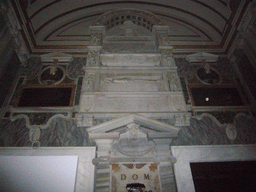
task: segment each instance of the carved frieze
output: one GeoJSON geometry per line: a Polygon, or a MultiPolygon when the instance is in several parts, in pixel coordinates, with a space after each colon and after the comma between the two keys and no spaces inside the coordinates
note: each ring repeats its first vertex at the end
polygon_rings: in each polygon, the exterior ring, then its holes
{"type": "Polygon", "coordinates": [[[169,72],[167,75],[169,86],[170,91],[175,91],[173,92],[177,91],[181,91],[181,86],[179,78],[177,73],[175,72],[169,72]]]}
{"type": "Polygon", "coordinates": [[[100,78],[100,91],[117,92],[151,92],[149,91],[155,92],[160,91],[164,91],[164,82],[163,77],[159,74],[143,74],[138,73],[128,74],[130,73],[124,74],[124,73],[119,75],[109,74],[102,74],[100,78]]]}
{"type": "Polygon", "coordinates": [[[161,66],[165,66],[174,67],[177,65],[175,65],[175,61],[173,57],[172,49],[160,49],[161,57],[161,66]]]}
{"type": "Polygon", "coordinates": [[[151,67],[160,66],[160,55],[158,54],[101,54],[100,56],[102,65],[105,66],[130,66],[128,67],[136,66],[140,67],[151,66],[151,67]]]}
{"type": "Polygon", "coordinates": [[[90,43],[89,42],[90,46],[100,46],[102,41],[102,34],[101,33],[97,33],[95,32],[91,34],[90,43]]]}
{"type": "Polygon", "coordinates": [[[100,51],[101,47],[100,46],[96,47],[90,47],[88,46],[87,62],[86,65],[88,67],[97,67],[101,65],[100,60],[100,51]]]}
{"type": "Polygon", "coordinates": [[[95,76],[92,74],[87,74],[84,79],[83,84],[83,90],[82,88],[83,93],[90,92],[91,92],[95,91],[95,76]]]}

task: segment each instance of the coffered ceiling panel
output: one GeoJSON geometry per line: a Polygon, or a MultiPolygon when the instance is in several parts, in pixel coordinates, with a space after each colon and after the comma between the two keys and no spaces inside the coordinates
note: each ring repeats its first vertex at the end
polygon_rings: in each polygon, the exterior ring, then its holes
{"type": "MultiPolygon", "coordinates": [[[[151,0],[143,0],[139,1],[135,0],[126,1],[122,0],[73,0],[11,0],[18,19],[22,27],[21,31],[31,53],[44,53],[56,50],[69,53],[78,54],[85,54],[87,46],[89,42],[89,26],[94,25],[106,25],[108,31],[112,25],[117,25],[120,23],[116,19],[131,20],[137,24],[141,23],[134,21],[139,18],[140,12],[147,16],[143,19],[152,25],[169,25],[169,38],[174,48],[174,54],[185,54],[202,51],[220,54],[224,54],[228,52],[237,34],[237,30],[241,21],[249,7],[250,0],[237,0],[233,1],[227,0],[163,0],[159,1],[151,0]],[[130,10],[135,10],[139,16],[126,14],[130,10]],[[108,22],[106,18],[111,18],[108,22]],[[153,17],[156,21],[151,21],[153,17]]],[[[152,30],[152,26],[148,26],[148,31],[152,30]]]]}

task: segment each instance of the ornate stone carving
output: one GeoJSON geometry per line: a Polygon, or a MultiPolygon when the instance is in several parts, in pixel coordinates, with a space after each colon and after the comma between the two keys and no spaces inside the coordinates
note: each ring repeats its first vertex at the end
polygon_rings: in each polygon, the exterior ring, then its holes
{"type": "Polygon", "coordinates": [[[84,77],[83,88],[83,92],[93,92],[95,89],[95,83],[94,76],[92,75],[88,75],[85,79],[84,77]]]}
{"type": "Polygon", "coordinates": [[[83,67],[85,66],[86,62],[86,58],[82,57],[77,57],[73,59],[69,64],[67,68],[67,74],[69,78],[74,79],[78,77],[79,76],[83,75],[84,73],[83,67]]]}
{"type": "Polygon", "coordinates": [[[168,75],[168,80],[170,91],[181,91],[181,87],[179,82],[178,75],[174,72],[170,73],[168,75]]]}
{"type": "Polygon", "coordinates": [[[100,76],[100,91],[117,92],[149,92],[151,91],[156,92],[161,90],[162,91],[167,91],[165,90],[164,89],[164,84],[163,79],[160,74],[154,74],[150,73],[146,74],[135,73],[131,74],[127,73],[123,73],[122,75],[118,75],[114,76],[114,74],[105,74],[100,76]]]}
{"type": "Polygon", "coordinates": [[[89,67],[93,67],[100,66],[100,48],[101,48],[100,46],[98,50],[96,49],[97,50],[93,49],[88,49],[87,62],[86,66],[89,67]]]}
{"type": "Polygon", "coordinates": [[[100,46],[101,44],[101,38],[102,40],[101,35],[100,33],[93,33],[91,34],[90,43],[89,42],[90,46],[100,46]]]}
{"type": "Polygon", "coordinates": [[[11,120],[14,121],[18,119],[20,119],[24,118],[26,121],[26,126],[31,129],[32,129],[36,127],[46,128],[51,122],[54,118],[60,117],[64,117],[68,115],[69,114],[65,112],[61,113],[52,113],[48,112],[50,113],[13,113],[11,117],[11,120]]]}
{"type": "Polygon", "coordinates": [[[168,33],[166,32],[164,33],[162,33],[158,34],[158,40],[159,46],[171,46],[171,43],[168,37],[168,33]]]}
{"type": "MultiPolygon", "coordinates": [[[[93,24],[94,25],[103,25],[107,26],[107,30],[111,28],[111,24],[109,27],[107,24],[109,20],[110,23],[112,18],[123,17],[124,19],[120,21],[120,25],[123,21],[130,19],[126,17],[129,16],[130,18],[134,16],[137,18],[139,17],[144,19],[150,23],[149,29],[152,30],[152,26],[155,25],[161,25],[162,23],[161,19],[155,15],[151,13],[142,11],[141,10],[131,9],[120,9],[117,11],[111,11],[107,12],[99,17],[98,20],[97,18],[93,24]]],[[[117,25],[115,22],[115,26],[117,25]]],[[[137,20],[140,22],[142,21],[137,20]]]]}
{"type": "Polygon", "coordinates": [[[155,152],[155,145],[152,141],[148,141],[147,136],[147,135],[138,129],[140,125],[133,123],[130,124],[126,126],[130,129],[128,131],[122,134],[120,134],[120,136],[119,140],[113,143],[112,148],[114,152],[115,150],[125,155],[130,156],[141,156],[146,154],[150,152],[155,152]]]}
{"type": "Polygon", "coordinates": [[[235,140],[237,136],[237,132],[236,127],[232,124],[227,124],[226,129],[226,133],[229,139],[231,140],[235,140]]]}
{"type": "Polygon", "coordinates": [[[80,110],[81,112],[85,112],[92,111],[94,108],[94,102],[95,104],[94,99],[95,101],[94,96],[88,95],[84,95],[81,97],[81,101],[80,110]]]}
{"type": "Polygon", "coordinates": [[[59,84],[60,83],[65,79],[66,75],[65,69],[59,66],[57,66],[56,65],[55,70],[53,75],[51,72],[52,67],[50,66],[45,68],[44,68],[38,78],[38,79],[40,83],[40,84],[49,85],[59,84]]]}
{"type": "Polygon", "coordinates": [[[175,62],[173,56],[172,49],[160,49],[161,55],[161,65],[164,66],[170,66],[174,67],[175,66],[175,62]]]}
{"type": "Polygon", "coordinates": [[[178,96],[172,96],[171,95],[170,100],[175,110],[176,109],[178,111],[186,111],[186,107],[184,99],[182,95],[178,96]]]}
{"type": "Polygon", "coordinates": [[[41,147],[40,146],[40,140],[39,142],[40,136],[40,129],[38,128],[32,128],[34,129],[30,129],[29,134],[29,138],[32,143],[32,147],[35,148],[41,147]]]}

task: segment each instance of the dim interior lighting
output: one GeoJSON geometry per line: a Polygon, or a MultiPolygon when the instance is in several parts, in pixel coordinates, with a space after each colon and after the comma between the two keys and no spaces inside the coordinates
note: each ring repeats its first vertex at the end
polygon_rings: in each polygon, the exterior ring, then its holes
{"type": "Polygon", "coordinates": [[[205,101],[209,101],[209,97],[207,97],[206,96],[205,101]]]}

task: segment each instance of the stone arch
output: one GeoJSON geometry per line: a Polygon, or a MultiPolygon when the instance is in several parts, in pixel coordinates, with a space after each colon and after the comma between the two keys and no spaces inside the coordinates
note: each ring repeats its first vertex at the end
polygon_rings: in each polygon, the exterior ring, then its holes
{"type": "Polygon", "coordinates": [[[160,18],[149,12],[143,11],[144,10],[130,9],[118,9],[120,10],[116,10],[107,12],[99,17],[94,21],[93,25],[102,25],[106,26],[107,31],[116,26],[121,25],[126,21],[130,20],[131,21],[135,24],[143,27],[150,31],[152,31],[154,25],[163,25],[163,23],[160,18]]]}

